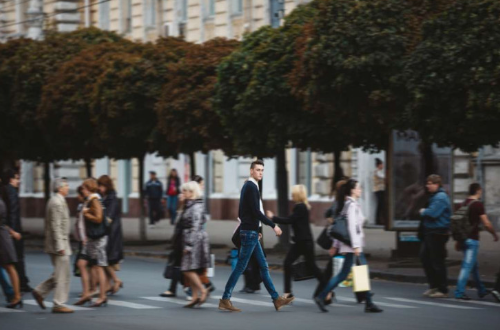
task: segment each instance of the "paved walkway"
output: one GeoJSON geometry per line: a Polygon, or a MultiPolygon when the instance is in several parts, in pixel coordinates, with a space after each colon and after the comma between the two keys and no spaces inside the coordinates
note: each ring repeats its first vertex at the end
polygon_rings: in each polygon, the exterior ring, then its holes
{"type": "MultiPolygon", "coordinates": [[[[370,268],[372,273],[386,279],[419,282],[424,280],[422,268],[397,268],[389,267],[391,252],[396,247],[395,233],[376,228],[365,228],[366,246],[365,252],[369,255],[370,268]]],[[[168,247],[166,243],[172,235],[174,227],[165,219],[155,226],[147,228],[147,242],[139,242],[139,220],[135,218],[125,218],[122,220],[123,226],[126,252],[130,254],[162,257],[166,256],[168,247]]],[[[207,225],[211,245],[218,261],[223,261],[227,257],[228,251],[232,248],[231,237],[237,225],[237,221],[218,220],[211,220],[207,225]]],[[[500,242],[493,242],[492,236],[483,231],[479,259],[480,271],[485,281],[492,283],[500,267],[500,242]]],[[[268,257],[269,265],[274,266],[281,266],[284,259],[284,254],[278,253],[270,249],[279,242],[271,229],[266,227],[264,231],[264,242],[268,257]]],[[[24,230],[29,233],[30,237],[35,239],[43,237],[43,219],[37,218],[24,218],[23,223],[24,230]]],[[[453,261],[455,265],[449,267],[450,279],[457,278],[460,268],[458,264],[462,257],[461,253],[454,250],[453,243],[450,239],[448,246],[449,260],[453,261]]],[[[322,264],[326,263],[326,251],[316,246],[316,252],[322,264]]],[[[318,236],[324,227],[312,226],[314,237],[318,236]]],[[[38,247],[41,242],[33,244],[38,247]]]]}

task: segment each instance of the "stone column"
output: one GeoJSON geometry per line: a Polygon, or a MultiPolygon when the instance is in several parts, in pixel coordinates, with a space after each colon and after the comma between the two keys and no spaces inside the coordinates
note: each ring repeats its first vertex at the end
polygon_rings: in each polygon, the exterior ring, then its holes
{"type": "Polygon", "coordinates": [[[43,38],[43,11],[42,7],[43,5],[41,0],[30,0],[29,7],[27,11],[27,15],[29,19],[28,26],[29,26],[27,36],[29,39],[39,40],[43,38]]]}

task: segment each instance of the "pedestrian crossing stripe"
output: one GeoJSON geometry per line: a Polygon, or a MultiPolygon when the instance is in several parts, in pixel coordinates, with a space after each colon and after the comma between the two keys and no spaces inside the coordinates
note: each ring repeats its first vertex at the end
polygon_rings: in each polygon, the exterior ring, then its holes
{"type": "MultiPolygon", "coordinates": [[[[419,307],[405,305],[397,304],[386,303],[378,301],[377,300],[376,304],[381,306],[394,308],[405,309],[414,309],[419,307]]],[[[337,300],[341,301],[352,302],[358,302],[353,298],[352,298],[337,296],[337,300]]]]}
{"type": "Polygon", "coordinates": [[[114,300],[109,300],[108,298],[108,303],[109,305],[123,307],[135,309],[161,309],[161,307],[147,305],[134,303],[130,302],[114,300]]]}
{"type": "Polygon", "coordinates": [[[447,304],[432,302],[418,300],[402,298],[387,297],[386,299],[410,303],[420,304],[425,305],[442,307],[446,308],[465,309],[480,309],[480,308],[464,306],[457,305],[447,304]]]}
{"type": "MultiPolygon", "coordinates": [[[[308,304],[312,304],[314,305],[316,303],[311,300],[300,298],[295,297],[294,302],[299,302],[308,304]]],[[[339,304],[334,304],[335,307],[340,307],[353,308],[354,306],[339,304]]],[[[334,299],[335,301],[335,298],[334,299]]]]}
{"type": "Polygon", "coordinates": [[[17,309],[12,309],[0,307],[0,313],[9,313],[24,312],[23,310],[17,309]]]}
{"type": "Polygon", "coordinates": [[[481,301],[476,301],[472,300],[468,301],[453,299],[446,299],[444,300],[450,301],[457,302],[455,303],[473,304],[481,305],[485,306],[489,306],[500,307],[500,304],[498,303],[489,302],[481,301]]]}
{"type": "MultiPolygon", "coordinates": [[[[182,301],[178,299],[163,297],[142,297],[142,299],[145,299],[153,301],[166,302],[172,303],[180,305],[185,305],[189,303],[190,302],[184,301],[182,301]]],[[[214,308],[218,307],[218,305],[207,303],[205,303],[201,306],[204,307],[214,308]]]]}
{"type": "MultiPolygon", "coordinates": [[[[74,310],[75,311],[86,311],[93,310],[93,308],[82,307],[78,306],[72,306],[68,308],[70,308],[74,310]]],[[[38,303],[34,300],[23,300],[23,303],[29,305],[38,306],[38,303]]],[[[53,307],[53,303],[51,302],[44,302],[44,303],[47,308],[51,308],[53,307]]]]}

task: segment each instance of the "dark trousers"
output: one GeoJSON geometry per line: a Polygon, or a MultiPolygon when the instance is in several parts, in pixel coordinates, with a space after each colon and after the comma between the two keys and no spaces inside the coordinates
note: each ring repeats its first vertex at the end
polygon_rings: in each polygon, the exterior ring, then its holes
{"type": "Polygon", "coordinates": [[[308,268],[312,270],[315,276],[320,282],[324,279],[321,270],[317,266],[315,261],[314,248],[314,241],[300,241],[291,245],[284,262],[284,277],[285,281],[284,286],[284,293],[291,293],[292,271],[292,265],[301,255],[304,256],[305,261],[308,268]]]}
{"type": "Polygon", "coordinates": [[[497,275],[496,284],[495,282],[494,290],[498,292],[500,292],[500,269],[499,272],[497,275]]]}
{"type": "Polygon", "coordinates": [[[260,284],[262,280],[260,273],[260,268],[254,251],[250,259],[246,269],[244,273],[245,287],[255,291],[260,290],[260,284]]]}
{"type": "Polygon", "coordinates": [[[1,267],[0,268],[0,285],[2,288],[5,298],[6,296],[7,303],[8,303],[13,299],[14,295],[14,291],[8,278],[8,276],[5,270],[1,267]]]}
{"type": "Polygon", "coordinates": [[[29,285],[29,280],[27,276],[26,275],[26,270],[24,252],[24,240],[23,239],[19,240],[14,240],[14,244],[17,256],[18,262],[15,264],[16,270],[18,274],[20,282],[20,286],[21,290],[25,289],[30,286],[29,285]]]}
{"type": "Polygon", "coordinates": [[[450,235],[426,233],[424,236],[421,248],[420,257],[430,288],[437,289],[443,293],[448,293],[447,278],[447,270],[445,262],[447,254],[446,245],[450,235]]]}
{"type": "Polygon", "coordinates": [[[375,220],[376,220],[376,224],[381,225],[385,224],[384,210],[385,204],[385,191],[376,191],[375,194],[377,201],[376,215],[375,220]]]}
{"type": "Polygon", "coordinates": [[[148,202],[150,224],[153,224],[157,222],[161,219],[162,209],[161,203],[161,199],[149,199],[148,202]]]}

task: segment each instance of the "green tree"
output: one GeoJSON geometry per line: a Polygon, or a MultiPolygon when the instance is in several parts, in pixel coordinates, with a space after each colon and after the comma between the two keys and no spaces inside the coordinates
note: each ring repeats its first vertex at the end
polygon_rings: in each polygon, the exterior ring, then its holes
{"type": "Polygon", "coordinates": [[[458,0],[441,14],[425,23],[423,28],[422,41],[411,55],[405,66],[405,75],[410,96],[407,115],[412,127],[419,132],[421,137],[430,143],[457,148],[467,151],[474,151],[484,145],[496,145],[500,140],[500,91],[498,87],[500,82],[500,25],[498,24],[500,15],[500,2],[491,0],[458,0]]]}

